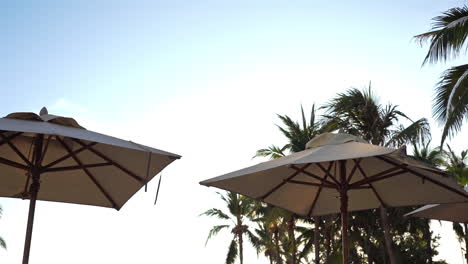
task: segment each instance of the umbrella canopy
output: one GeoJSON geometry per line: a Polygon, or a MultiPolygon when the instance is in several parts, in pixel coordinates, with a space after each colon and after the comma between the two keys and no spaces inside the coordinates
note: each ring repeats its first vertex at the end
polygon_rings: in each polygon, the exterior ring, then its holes
{"type": "Polygon", "coordinates": [[[347,212],[382,207],[391,207],[417,205],[432,203],[442,203],[468,201],[468,196],[464,190],[442,172],[407,156],[404,149],[395,149],[372,145],[355,136],[344,134],[327,133],[318,136],[309,142],[306,150],[200,182],[203,185],[216,187],[236,192],[304,216],[313,216],[324,215],[341,212],[342,216],[344,263],[347,263],[347,212]]]}
{"type": "Polygon", "coordinates": [[[413,211],[405,215],[406,216],[418,217],[439,220],[455,222],[462,223],[468,223],[468,203],[451,203],[449,204],[433,204],[424,206],[413,211]]]}
{"type": "Polygon", "coordinates": [[[164,168],[180,156],[174,154],[87,130],[80,126],[74,119],[51,115],[43,108],[40,115],[32,113],[12,113],[4,118],[0,118],[0,172],[2,176],[0,180],[0,196],[7,197],[25,198],[31,200],[27,234],[23,263],[28,263],[29,249],[35,205],[37,199],[41,200],[91,205],[114,208],[118,210],[143,186],[164,168]]]}

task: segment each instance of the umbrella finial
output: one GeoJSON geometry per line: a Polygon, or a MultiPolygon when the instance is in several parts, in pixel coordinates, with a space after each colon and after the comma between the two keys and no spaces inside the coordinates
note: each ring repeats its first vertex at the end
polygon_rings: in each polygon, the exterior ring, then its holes
{"type": "Polygon", "coordinates": [[[40,111],[39,115],[42,116],[43,115],[47,115],[48,113],[48,111],[46,107],[43,107],[40,111]]]}

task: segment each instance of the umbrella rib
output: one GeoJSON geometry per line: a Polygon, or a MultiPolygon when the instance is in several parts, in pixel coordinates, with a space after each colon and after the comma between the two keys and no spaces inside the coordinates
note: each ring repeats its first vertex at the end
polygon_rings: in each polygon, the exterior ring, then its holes
{"type": "Polygon", "coordinates": [[[13,167],[21,169],[28,171],[29,171],[29,167],[19,163],[12,161],[11,160],[0,157],[0,163],[13,167]]]}
{"type": "MultiPolygon", "coordinates": [[[[326,180],[326,177],[324,178],[318,176],[314,174],[304,170],[300,171],[306,175],[313,178],[321,182],[324,182],[330,185],[338,185],[326,180]]],[[[302,170],[294,165],[292,165],[291,168],[292,168],[299,171],[302,170]]]]}
{"type": "Polygon", "coordinates": [[[332,174],[331,176],[330,170],[326,170],[320,163],[316,163],[316,165],[334,181],[337,186],[340,186],[341,184],[332,174]]]}
{"type": "MultiPolygon", "coordinates": [[[[120,209],[110,195],[104,188],[97,180],[94,176],[87,168],[83,168],[83,170],[95,185],[104,195],[116,210],[120,209]]],[[[67,151],[68,153],[72,153],[70,148],[58,137],[55,138],[63,145],[63,146],[67,151]]],[[[72,154],[72,157],[78,165],[83,166],[83,164],[79,158],[74,154],[72,154]]]]}
{"type": "Polygon", "coordinates": [[[442,171],[429,169],[427,168],[420,168],[426,171],[440,175],[444,177],[446,177],[450,176],[450,174],[446,172],[442,171]]]}
{"type": "Polygon", "coordinates": [[[0,133],[0,136],[17,155],[24,161],[27,165],[32,166],[32,164],[23,154],[12,142],[11,144],[11,139],[9,139],[2,133],[0,133]]]}
{"type": "Polygon", "coordinates": [[[363,185],[379,181],[395,176],[402,174],[406,172],[403,167],[401,170],[391,173],[380,175],[377,177],[369,177],[368,179],[364,179],[356,183],[358,183],[359,184],[354,183],[350,185],[352,189],[363,185]]]}
{"type": "MultiPolygon", "coordinates": [[[[91,147],[90,147],[87,149],[103,159],[110,163],[124,172],[136,180],[140,183],[144,183],[144,179],[143,178],[138,176],[134,173],[124,167],[116,162],[112,160],[100,152],[96,150],[91,147]]],[[[83,146],[87,145],[85,144],[80,140],[73,138],[71,138],[72,140],[83,146]]]]}
{"type": "MultiPolygon", "coordinates": [[[[321,185],[318,190],[316,195],[310,208],[307,215],[310,216],[311,216],[312,213],[318,200],[318,198],[321,192],[323,187],[321,185]]],[[[325,179],[330,175],[329,171],[331,170],[332,166],[334,163],[334,161],[330,162],[330,163],[326,173],[325,174],[324,179],[325,179]]],[[[322,184],[324,183],[323,181],[322,184]]]]}
{"type": "MultiPolygon", "coordinates": [[[[373,187],[372,183],[369,183],[369,185],[372,190],[374,194],[377,198],[383,207],[387,207],[386,204],[378,193],[374,186],[373,187]]],[[[361,173],[365,179],[368,179],[367,175],[363,169],[360,165],[361,164],[356,164],[361,173]]]]}
{"type": "Polygon", "coordinates": [[[366,179],[361,180],[354,183],[350,185],[350,186],[354,187],[369,183],[369,182],[373,182],[382,178],[388,178],[388,175],[392,175],[394,176],[398,174],[400,174],[404,172],[404,167],[408,166],[405,164],[398,164],[400,165],[395,165],[395,167],[382,171],[371,176],[370,176],[366,179]],[[391,173],[401,169],[397,174],[391,173]]]}
{"type": "Polygon", "coordinates": [[[50,140],[52,137],[52,135],[49,135],[44,148],[41,155],[41,158],[38,164],[41,165],[47,152],[49,146],[50,140]]]}
{"type": "Polygon", "coordinates": [[[73,155],[77,154],[87,149],[89,148],[87,147],[93,146],[99,143],[96,142],[93,142],[89,144],[74,151],[73,152],[66,155],[42,167],[44,168],[48,168],[53,166],[69,158],[73,155]]]}
{"type": "MultiPolygon", "coordinates": [[[[19,132],[15,133],[5,138],[7,139],[5,140],[0,141],[0,146],[4,144],[18,136],[24,133],[22,132],[19,132]]],[[[2,134],[6,131],[3,131],[1,132],[0,133],[3,137],[4,135],[2,134]]]]}
{"type": "Polygon", "coordinates": [[[106,163],[99,163],[82,165],[74,166],[67,166],[63,167],[49,168],[42,171],[44,172],[57,172],[74,170],[78,170],[91,168],[107,166],[111,166],[112,164],[108,162],[104,162],[106,163]]]}
{"type": "Polygon", "coordinates": [[[260,200],[264,200],[265,199],[274,192],[285,184],[290,180],[299,174],[304,170],[312,164],[310,163],[306,164],[303,167],[296,171],[287,178],[277,185],[272,189],[265,194],[261,196],[260,195],[260,200]]]}
{"type": "MultiPolygon", "coordinates": [[[[466,198],[468,198],[468,194],[460,191],[452,187],[446,185],[433,179],[422,174],[412,169],[408,168],[403,168],[405,171],[417,176],[434,184],[458,194],[466,198]]],[[[376,157],[390,164],[394,164],[393,165],[397,164],[396,162],[392,161],[389,159],[382,156],[378,156],[376,157]]]]}
{"type": "Polygon", "coordinates": [[[346,181],[349,184],[351,180],[355,173],[355,172],[359,165],[362,159],[360,158],[358,159],[353,159],[353,160],[355,164],[346,181]]]}
{"type": "Polygon", "coordinates": [[[323,187],[327,188],[336,189],[337,187],[335,185],[323,184],[323,182],[319,184],[320,183],[314,183],[302,181],[293,180],[289,180],[288,183],[290,183],[302,185],[308,185],[318,187],[323,187]]]}

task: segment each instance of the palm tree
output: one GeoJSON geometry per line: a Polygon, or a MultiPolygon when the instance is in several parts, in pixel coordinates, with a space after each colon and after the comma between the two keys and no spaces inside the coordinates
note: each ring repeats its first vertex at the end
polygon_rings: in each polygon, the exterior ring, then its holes
{"type": "Polygon", "coordinates": [[[256,238],[255,242],[254,246],[257,250],[257,254],[263,252],[265,256],[269,259],[270,263],[271,264],[273,264],[276,260],[276,249],[272,232],[270,232],[268,224],[265,222],[260,222],[259,220],[258,226],[259,227],[255,229],[256,238]]]}
{"type": "MultiPolygon", "coordinates": [[[[347,133],[362,137],[365,140],[375,145],[399,147],[405,143],[424,142],[430,137],[430,132],[427,120],[424,118],[414,121],[397,109],[397,106],[391,104],[381,105],[375,96],[372,92],[370,83],[368,89],[361,90],[354,88],[349,89],[344,93],[339,94],[323,107],[326,111],[325,117],[328,119],[326,126],[330,129],[339,129],[347,133]],[[410,122],[410,126],[403,126],[400,122],[400,118],[410,122]]],[[[392,264],[399,262],[397,256],[394,251],[394,247],[390,231],[390,223],[388,217],[388,213],[386,207],[381,207],[379,211],[384,233],[385,243],[389,259],[392,264]]],[[[355,217],[369,217],[359,213],[354,213],[355,217]]]]}
{"type": "MultiPolygon", "coordinates": [[[[0,238],[0,247],[4,249],[8,248],[7,247],[5,240],[1,237],[0,238]]],[[[1,206],[0,207],[0,218],[1,218],[3,210],[1,206]]]]}
{"type": "MultiPolygon", "coordinates": [[[[452,136],[461,129],[464,119],[468,117],[468,64],[450,68],[443,73],[436,87],[436,93],[433,107],[434,115],[444,126],[441,142],[441,147],[448,136],[452,136]]],[[[449,9],[433,19],[433,25],[430,31],[414,37],[422,43],[430,41],[429,50],[424,60],[423,64],[430,63],[445,62],[449,59],[459,56],[461,51],[465,51],[465,42],[468,35],[468,6],[449,9]]]]}
{"type": "Polygon", "coordinates": [[[465,186],[468,185],[468,170],[467,166],[468,162],[468,150],[462,150],[459,157],[451,148],[447,143],[448,152],[447,150],[446,155],[448,159],[446,163],[447,170],[460,184],[465,186]]]}
{"type": "Polygon", "coordinates": [[[427,141],[429,142],[421,144],[413,143],[413,158],[414,158],[434,167],[440,167],[446,163],[444,157],[444,151],[439,148],[439,147],[431,149],[430,146],[431,141],[427,141]]]}
{"type": "MultiPolygon", "coordinates": [[[[429,147],[430,141],[426,142],[428,143],[420,145],[416,143],[413,144],[413,157],[416,159],[426,163],[434,167],[438,167],[442,166],[445,162],[444,157],[444,152],[440,148],[436,148],[432,149],[429,147]]],[[[433,253],[432,246],[432,233],[430,230],[430,219],[424,219],[424,223],[423,234],[425,240],[428,258],[429,258],[429,263],[432,263],[432,257],[433,253]]]]}
{"type": "Polygon", "coordinates": [[[278,128],[287,139],[288,143],[281,147],[272,144],[270,147],[258,150],[254,157],[268,157],[271,159],[275,159],[284,156],[289,153],[294,152],[298,152],[304,150],[307,143],[309,141],[317,135],[326,131],[322,126],[323,123],[316,118],[316,114],[315,105],[312,106],[309,121],[306,117],[302,105],[301,106],[301,114],[302,118],[301,123],[295,121],[290,117],[286,115],[277,115],[284,125],[282,126],[277,125],[278,128]]]}
{"type": "MultiPolygon", "coordinates": [[[[288,153],[293,153],[305,150],[307,142],[308,142],[317,135],[326,131],[328,131],[323,126],[323,122],[317,120],[316,115],[315,105],[313,105],[311,111],[309,119],[307,119],[301,104],[301,115],[302,119],[301,122],[294,121],[292,118],[286,115],[278,115],[278,117],[284,125],[282,126],[277,125],[278,128],[287,139],[288,143],[281,147],[272,144],[270,147],[258,150],[254,157],[268,157],[271,159],[275,159],[284,156],[288,153]]],[[[289,241],[291,245],[291,263],[296,264],[298,256],[297,251],[297,243],[294,232],[295,228],[295,220],[297,216],[291,214],[285,218],[287,222],[287,232],[289,237],[289,241]]],[[[315,253],[316,251],[316,264],[319,260],[319,253],[318,244],[316,243],[315,253]]],[[[318,224],[320,221],[317,216],[315,223],[315,232],[318,232],[318,224]]]]}
{"type": "Polygon", "coordinates": [[[397,106],[391,104],[383,105],[379,104],[377,97],[373,94],[370,83],[368,89],[360,90],[356,88],[351,88],[344,93],[340,93],[327,104],[323,107],[326,111],[327,122],[325,126],[332,130],[339,129],[347,133],[359,136],[370,143],[376,145],[398,147],[407,143],[424,142],[431,136],[427,119],[422,118],[414,122],[402,112],[397,109],[397,106]],[[404,119],[412,123],[408,126],[404,126],[400,123],[400,119],[404,119]]]}
{"type": "MultiPolygon", "coordinates": [[[[448,144],[447,146],[448,150],[446,153],[447,159],[446,166],[447,170],[460,184],[464,185],[468,185],[468,169],[467,165],[468,161],[468,150],[461,151],[460,156],[456,154],[448,144]]],[[[462,224],[453,222],[453,228],[457,235],[460,241],[463,240],[465,241],[465,257],[468,262],[468,225],[464,222],[462,228],[462,224]]]]}
{"type": "Polygon", "coordinates": [[[226,259],[226,264],[233,264],[238,256],[241,264],[243,264],[243,242],[244,234],[246,234],[250,241],[254,244],[256,243],[256,237],[251,232],[245,222],[246,219],[250,217],[253,207],[253,201],[250,199],[232,192],[227,192],[226,196],[218,193],[228,209],[229,213],[228,215],[220,209],[212,208],[201,214],[202,215],[213,217],[226,221],[227,223],[213,226],[208,235],[205,246],[208,243],[209,239],[216,235],[222,230],[230,228],[233,235],[228,251],[226,259]]]}
{"type": "Polygon", "coordinates": [[[271,260],[277,264],[283,264],[281,245],[282,238],[284,234],[286,229],[284,224],[283,219],[287,213],[285,210],[258,202],[255,208],[255,216],[252,220],[257,223],[259,227],[255,232],[260,235],[256,242],[261,242],[256,246],[258,250],[263,250],[271,256],[271,260]],[[264,239],[270,239],[270,241],[264,241],[264,239]]]}

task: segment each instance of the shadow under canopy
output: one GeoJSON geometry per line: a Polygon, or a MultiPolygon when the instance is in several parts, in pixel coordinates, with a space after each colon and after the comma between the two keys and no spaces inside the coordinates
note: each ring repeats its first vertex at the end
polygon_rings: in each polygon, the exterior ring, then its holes
{"type": "Polygon", "coordinates": [[[307,145],[307,149],[284,157],[262,163],[200,182],[201,185],[212,186],[231,191],[265,202],[303,216],[319,216],[341,212],[343,263],[348,263],[348,232],[347,218],[348,212],[383,207],[392,207],[409,206],[436,203],[444,203],[468,201],[468,194],[454,181],[443,172],[416,160],[406,155],[405,148],[395,149],[372,145],[357,137],[346,134],[325,133],[314,138],[307,145]]]}
{"type": "Polygon", "coordinates": [[[28,264],[36,200],[40,200],[109,207],[118,210],[141,188],[157,174],[173,161],[181,156],[113,137],[86,130],[77,123],[75,119],[50,115],[44,107],[40,115],[32,113],[13,113],[0,120],[0,196],[26,199],[30,199],[30,204],[23,260],[23,264],[28,264]]]}

